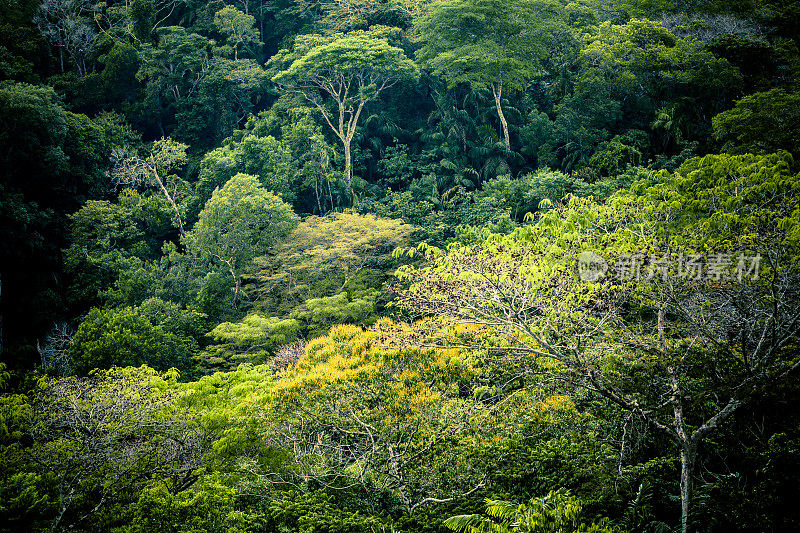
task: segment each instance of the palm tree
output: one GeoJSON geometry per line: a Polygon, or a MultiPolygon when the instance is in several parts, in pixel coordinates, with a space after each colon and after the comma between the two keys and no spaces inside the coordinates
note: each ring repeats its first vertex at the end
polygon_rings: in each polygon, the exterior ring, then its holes
{"type": "Polygon", "coordinates": [[[487,499],[486,517],[478,514],[453,516],[444,521],[444,525],[454,531],[462,533],[611,533],[616,530],[608,525],[608,519],[604,519],[597,523],[586,524],[581,521],[582,505],[579,499],[571,496],[564,490],[553,491],[541,498],[533,498],[526,504],[517,504],[506,501],[487,499]]]}

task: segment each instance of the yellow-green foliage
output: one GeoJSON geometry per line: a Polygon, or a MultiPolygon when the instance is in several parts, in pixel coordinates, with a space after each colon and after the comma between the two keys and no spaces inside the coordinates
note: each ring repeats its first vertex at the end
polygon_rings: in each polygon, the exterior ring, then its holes
{"type": "Polygon", "coordinates": [[[270,401],[273,382],[272,373],[267,365],[255,366],[248,364],[242,364],[230,372],[219,372],[206,376],[194,382],[176,385],[181,391],[181,404],[198,413],[198,422],[212,438],[211,447],[214,453],[214,462],[223,465],[243,455],[256,455],[264,453],[264,446],[258,435],[258,420],[254,414],[260,407],[270,401]]]}
{"type": "Polygon", "coordinates": [[[413,348],[393,350],[384,344],[385,333],[380,328],[393,326],[384,319],[377,326],[365,331],[357,327],[347,325],[333,326],[329,335],[310,342],[305,354],[294,368],[275,383],[273,400],[264,417],[269,422],[266,429],[272,438],[281,439],[289,435],[296,441],[304,442],[303,451],[295,456],[295,470],[325,479],[329,476],[343,476],[347,479],[367,481],[382,490],[398,489],[389,472],[394,468],[403,470],[410,485],[438,490],[445,484],[442,477],[431,474],[431,464],[443,465],[459,461],[464,463],[463,476],[474,470],[467,456],[458,456],[454,451],[454,442],[446,449],[445,443],[458,428],[466,427],[471,404],[458,397],[459,381],[467,379],[471,371],[461,354],[455,351],[413,348]],[[408,455],[396,456],[396,449],[409,449],[408,455]],[[344,455],[337,451],[342,447],[349,451],[344,455]]]}
{"type": "Polygon", "coordinates": [[[310,299],[293,310],[290,316],[306,324],[308,329],[308,337],[314,337],[325,333],[331,325],[346,323],[369,323],[370,319],[374,320],[376,311],[376,301],[380,294],[378,290],[369,290],[363,292],[362,296],[351,300],[347,292],[342,292],[333,296],[310,299]]]}
{"type": "Polygon", "coordinates": [[[343,213],[333,213],[323,217],[312,216],[303,221],[271,255],[259,257],[255,262],[261,269],[256,277],[263,295],[269,299],[261,302],[262,307],[288,312],[291,308],[309,299],[329,297],[346,288],[354,300],[379,287],[383,279],[375,280],[378,286],[373,286],[366,274],[376,271],[381,272],[384,279],[394,264],[390,255],[393,250],[404,243],[413,228],[397,220],[380,218],[373,215],[363,215],[343,213]],[[362,278],[367,282],[367,287],[356,282],[362,278]]]}
{"type": "MultiPolygon", "coordinates": [[[[572,434],[581,442],[595,435],[591,418],[580,414],[570,398],[522,389],[510,394],[504,402],[497,401],[509,391],[499,391],[486,403],[472,394],[477,383],[492,371],[473,362],[474,356],[457,349],[402,347],[415,330],[383,319],[367,330],[350,325],[334,325],[327,336],[312,340],[294,368],[282,374],[275,383],[261,419],[267,442],[293,442],[294,456],[291,471],[330,483],[367,483],[375,490],[386,491],[401,499],[407,510],[414,509],[415,501],[409,494],[453,495],[496,471],[494,462],[524,434],[547,440],[558,434],[572,434]],[[402,472],[402,482],[395,477],[402,472]]],[[[566,453],[589,455],[602,453],[591,447],[558,444],[559,450],[566,447],[566,453]]],[[[604,463],[595,461],[599,472],[604,463]]],[[[525,441],[529,447],[537,441],[525,441]]]]}
{"type": "Polygon", "coordinates": [[[213,329],[208,335],[217,343],[206,348],[200,355],[195,358],[199,370],[206,373],[213,370],[232,369],[242,363],[262,364],[267,361],[277,347],[296,341],[299,328],[298,322],[293,319],[281,319],[274,317],[268,317],[255,313],[248,315],[238,322],[224,322],[213,329]]]}
{"type": "Polygon", "coordinates": [[[303,381],[318,377],[332,383],[347,379],[353,372],[389,375],[398,381],[413,375],[418,379],[435,379],[439,383],[446,383],[468,377],[469,366],[461,353],[456,350],[423,349],[414,347],[403,349],[392,349],[387,346],[385,334],[381,328],[395,326],[387,319],[382,319],[375,327],[366,330],[352,325],[339,325],[332,327],[328,335],[311,341],[290,377],[282,382],[279,387],[295,386],[303,381]]]}

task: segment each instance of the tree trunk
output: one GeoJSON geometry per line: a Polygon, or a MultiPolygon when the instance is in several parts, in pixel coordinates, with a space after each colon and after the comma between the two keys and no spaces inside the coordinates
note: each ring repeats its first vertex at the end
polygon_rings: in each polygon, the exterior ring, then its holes
{"type": "MultiPolygon", "coordinates": [[[[681,533],[688,533],[688,525],[692,486],[692,477],[695,461],[697,444],[687,431],[683,408],[683,394],[681,384],[675,364],[672,362],[667,365],[667,371],[670,377],[671,401],[673,408],[674,431],[680,448],[681,468],[680,486],[681,502],[681,533]]],[[[669,358],[666,341],[665,328],[665,307],[663,303],[659,307],[657,318],[657,328],[659,343],[659,347],[662,357],[669,358]]]]}
{"type": "Polygon", "coordinates": [[[158,175],[155,162],[151,160],[151,170],[156,181],[162,192],[170,204],[174,212],[175,219],[178,225],[179,232],[182,237],[185,237],[185,231],[179,209],[158,175]]]}
{"type": "Polygon", "coordinates": [[[330,211],[334,211],[334,200],[332,195],[332,191],[330,181],[330,180],[326,175],[326,180],[328,187],[330,206],[330,211]]]}
{"type": "Polygon", "coordinates": [[[315,176],[314,183],[314,185],[316,201],[318,208],[318,212],[319,216],[322,216],[322,210],[321,206],[319,190],[317,176],[315,176]]]}
{"type": "Polygon", "coordinates": [[[345,163],[344,173],[346,185],[349,193],[351,197],[351,203],[354,199],[354,193],[352,185],[352,164],[351,145],[351,141],[349,138],[343,139],[345,163]]]}
{"type": "Polygon", "coordinates": [[[232,305],[233,309],[236,309],[238,302],[241,283],[241,280],[232,269],[229,271],[234,278],[235,284],[232,305]]]}
{"type": "Polygon", "coordinates": [[[680,482],[681,504],[681,533],[688,533],[690,504],[692,493],[692,477],[696,455],[696,451],[692,445],[682,445],[680,454],[681,460],[681,477],[680,482]]]}
{"type": "Polygon", "coordinates": [[[500,120],[502,133],[506,150],[510,150],[510,139],[507,122],[503,112],[501,103],[502,91],[502,85],[498,84],[496,87],[493,83],[492,90],[499,119],[500,120]]]}
{"type": "Polygon", "coordinates": [[[63,483],[64,485],[63,478],[59,482],[59,506],[58,511],[50,529],[53,532],[58,530],[59,526],[64,515],[71,502],[73,491],[75,489],[70,489],[68,497],[65,502],[64,491],[63,483]]]}

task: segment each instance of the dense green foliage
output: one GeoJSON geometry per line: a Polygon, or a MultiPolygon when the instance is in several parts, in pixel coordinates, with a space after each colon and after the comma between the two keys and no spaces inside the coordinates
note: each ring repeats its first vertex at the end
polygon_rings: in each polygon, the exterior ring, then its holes
{"type": "Polygon", "coordinates": [[[795,531],[800,521],[794,498],[800,478],[800,165],[800,6],[793,0],[257,0],[9,0],[0,5],[0,531],[369,533],[522,532],[795,531]]]}

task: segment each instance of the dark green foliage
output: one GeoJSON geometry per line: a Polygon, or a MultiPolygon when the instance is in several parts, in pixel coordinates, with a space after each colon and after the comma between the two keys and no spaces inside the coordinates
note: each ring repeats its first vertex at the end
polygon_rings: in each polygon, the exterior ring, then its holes
{"type": "Polygon", "coordinates": [[[735,153],[754,152],[772,152],[778,150],[786,150],[796,155],[800,154],[800,94],[796,90],[777,88],[769,91],[750,95],[736,102],[734,108],[723,112],[714,117],[714,134],[717,140],[721,142],[724,149],[735,153]]]}
{"type": "Polygon", "coordinates": [[[0,188],[3,192],[0,202],[0,227],[3,234],[0,259],[3,289],[0,312],[8,320],[4,334],[9,342],[5,347],[29,363],[33,361],[31,347],[35,345],[35,336],[44,334],[49,328],[48,322],[59,318],[64,307],[62,282],[57,275],[62,270],[59,249],[66,246],[67,214],[77,210],[85,200],[106,197],[108,189],[104,173],[109,151],[129,133],[121,122],[104,115],[92,120],[85,116],[66,111],[56,93],[48,87],[5,81],[0,83],[0,143],[4,147],[0,163],[0,188]]]}
{"type": "Polygon", "coordinates": [[[147,269],[147,261],[159,258],[162,243],[173,231],[170,211],[166,201],[161,196],[143,196],[131,189],[125,189],[116,201],[89,201],[78,211],[70,216],[70,230],[71,244],[64,252],[64,265],[70,281],[69,298],[72,309],[80,312],[99,302],[105,294],[115,303],[138,304],[147,297],[149,284],[145,281],[135,282],[135,278],[141,279],[141,271],[147,269]],[[116,285],[110,294],[106,292],[116,285]]]}
{"type": "Polygon", "coordinates": [[[798,183],[800,8],[791,0],[129,0],[7,0],[0,5],[0,360],[0,531],[443,533],[450,527],[465,531],[794,531],[800,527],[796,498],[800,428],[797,385],[798,183]],[[608,260],[614,254],[702,253],[762,251],[761,275],[737,293],[731,280],[674,278],[667,283],[583,283],[576,275],[576,256],[593,248],[608,260]]]}
{"type": "Polygon", "coordinates": [[[74,337],[72,345],[68,353],[73,369],[80,375],[85,375],[95,368],[109,368],[113,366],[133,366],[148,365],[159,370],[166,370],[173,367],[186,371],[193,349],[191,341],[166,330],[162,325],[154,325],[139,308],[122,307],[114,310],[92,309],[83,320],[74,337]]]}
{"type": "Polygon", "coordinates": [[[137,501],[128,508],[132,519],[130,525],[117,529],[128,533],[145,533],[155,531],[174,533],[193,531],[199,531],[242,533],[249,530],[247,517],[235,511],[235,490],[222,483],[218,476],[209,475],[200,477],[193,488],[174,493],[165,483],[158,483],[145,488],[141,492],[137,501]]]}

